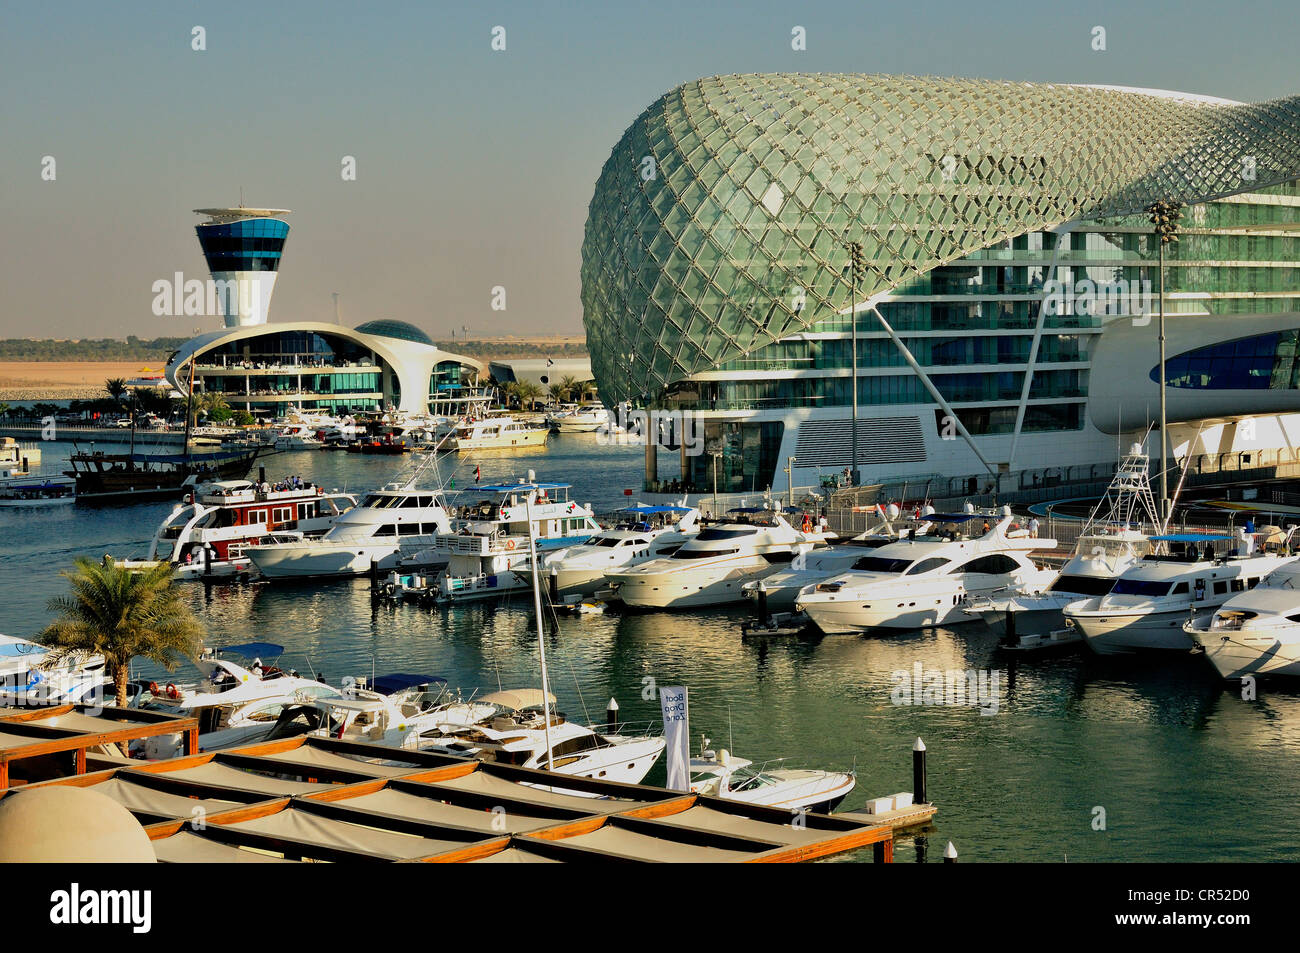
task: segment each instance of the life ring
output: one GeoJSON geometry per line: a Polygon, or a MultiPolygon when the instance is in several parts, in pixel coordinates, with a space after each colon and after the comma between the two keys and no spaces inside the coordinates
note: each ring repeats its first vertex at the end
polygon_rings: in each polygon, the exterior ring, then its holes
{"type": "Polygon", "coordinates": [[[148,687],[149,691],[155,696],[162,694],[159,687],[156,682],[151,682],[148,687]]]}
{"type": "Polygon", "coordinates": [[[512,539],[508,539],[506,543],[506,549],[510,550],[514,550],[516,547],[516,542],[512,539]]]}
{"type": "Polygon", "coordinates": [[[1009,531],[1013,532],[1019,529],[1018,523],[1012,522],[1009,526],[1009,531]]]}
{"type": "Polygon", "coordinates": [[[180,694],[174,683],[169,683],[166,687],[166,693],[168,698],[172,699],[176,699],[180,697],[180,694]]]}

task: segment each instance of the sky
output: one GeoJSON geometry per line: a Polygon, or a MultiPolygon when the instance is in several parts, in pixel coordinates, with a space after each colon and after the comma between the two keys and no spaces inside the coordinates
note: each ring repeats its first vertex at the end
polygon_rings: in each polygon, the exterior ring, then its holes
{"type": "Polygon", "coordinates": [[[1022,2],[714,2],[665,0],[532,2],[142,2],[29,4],[0,0],[0,337],[182,336],[220,326],[220,318],[154,316],[154,281],[208,276],[193,229],[195,208],[240,205],[288,208],[291,230],[270,311],[273,320],[333,320],[335,291],[346,325],[382,317],[410,321],[439,338],[465,326],[472,335],[581,333],[580,248],[593,185],[614,144],[639,113],[671,88],[704,75],[768,71],[896,73],[1155,87],[1255,102],[1300,93],[1295,57],[1300,21],[1290,3],[1022,2]],[[506,288],[505,311],[492,310],[493,288],[506,288]],[[344,156],[356,157],[355,181],[341,175],[344,156]],[[804,27],[806,50],[791,49],[794,27],[804,27]],[[491,49],[496,26],[505,27],[505,51],[491,49]],[[194,27],[203,26],[206,50],[192,50],[194,27]],[[1105,29],[1105,50],[1093,50],[1096,26],[1105,29]]]}

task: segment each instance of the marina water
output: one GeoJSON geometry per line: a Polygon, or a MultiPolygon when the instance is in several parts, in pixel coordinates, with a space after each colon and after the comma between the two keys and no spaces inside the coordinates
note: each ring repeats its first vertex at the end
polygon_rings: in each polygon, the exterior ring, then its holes
{"type": "MultiPolygon", "coordinates": [[[[937,862],[947,841],[954,841],[963,861],[1274,861],[1300,858],[1292,833],[1300,827],[1300,687],[1261,681],[1256,700],[1243,700],[1239,686],[1222,684],[1203,660],[1190,656],[1145,660],[1096,658],[1083,651],[1015,660],[996,650],[996,636],[977,625],[874,637],[839,636],[765,642],[739,638],[748,606],[699,611],[561,617],[547,648],[553,690],[568,718],[600,722],[610,696],[618,699],[622,721],[645,722],[659,718],[655,686],[688,685],[693,752],[702,738],[758,763],[777,756],[821,769],[857,768],[859,785],[841,809],[860,809],[867,799],[912,789],[910,747],[919,735],[929,747],[929,791],[940,812],[925,842],[927,860],[937,862]],[[924,704],[952,698],[923,688],[950,675],[980,675],[997,690],[996,714],[972,704],[924,704]]],[[[338,682],[344,677],[398,671],[441,675],[466,691],[537,685],[538,658],[529,600],[427,609],[373,601],[369,579],[291,585],[186,585],[213,645],[263,639],[286,645],[285,665],[338,682]]],[[[46,600],[67,592],[59,573],[77,556],[140,555],[171,503],[0,512],[0,633],[28,637],[50,620],[46,600]]],[[[554,436],[546,450],[509,457],[484,454],[452,474],[455,458],[442,469],[458,490],[472,485],[476,463],[484,483],[523,478],[531,467],[540,479],[573,483],[573,498],[605,513],[636,500],[643,467],[640,448],[601,446],[594,434],[554,436]]],[[[328,487],[363,492],[392,479],[406,463],[390,458],[320,451],[278,454],[265,459],[268,480],[294,474],[328,487]]],[[[45,443],[43,473],[59,472],[71,445],[45,443]]],[[[896,861],[916,857],[917,838],[899,839],[896,861]]],[[[663,783],[662,761],[646,781],[663,783]]],[[[846,859],[869,860],[867,850],[846,859]]],[[[141,669],[161,681],[166,673],[141,669]]]]}

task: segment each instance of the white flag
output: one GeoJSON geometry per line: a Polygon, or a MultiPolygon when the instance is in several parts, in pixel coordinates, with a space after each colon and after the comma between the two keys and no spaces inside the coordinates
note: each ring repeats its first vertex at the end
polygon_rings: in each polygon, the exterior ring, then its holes
{"type": "Polygon", "coordinates": [[[678,791],[690,791],[689,769],[690,743],[687,689],[683,687],[666,687],[660,689],[661,707],[667,745],[666,750],[667,787],[678,791]]]}

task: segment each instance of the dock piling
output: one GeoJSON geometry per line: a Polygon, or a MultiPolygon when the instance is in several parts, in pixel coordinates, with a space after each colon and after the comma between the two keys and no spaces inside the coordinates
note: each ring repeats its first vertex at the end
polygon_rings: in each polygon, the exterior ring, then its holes
{"type": "Polygon", "coordinates": [[[927,778],[926,747],[922,739],[918,736],[913,746],[913,795],[914,803],[921,804],[928,804],[927,785],[927,778]]]}
{"type": "Polygon", "coordinates": [[[619,705],[615,698],[611,697],[607,705],[606,714],[606,724],[608,728],[612,730],[618,723],[618,719],[619,705]]]}
{"type": "Polygon", "coordinates": [[[949,841],[944,852],[944,863],[957,863],[957,850],[951,841],[949,841]]]}

